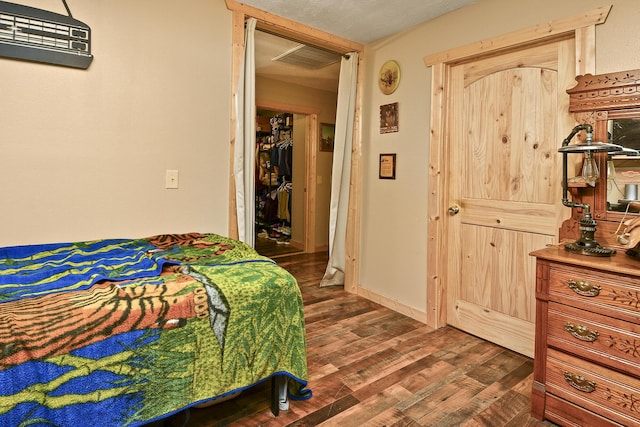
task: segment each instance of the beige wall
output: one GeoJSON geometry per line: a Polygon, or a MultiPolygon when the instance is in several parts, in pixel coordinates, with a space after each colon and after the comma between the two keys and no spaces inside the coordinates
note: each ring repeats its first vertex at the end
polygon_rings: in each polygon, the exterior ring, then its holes
{"type": "MultiPolygon", "coordinates": [[[[228,218],[231,32],[231,15],[222,0],[139,0],[134,1],[112,0],[69,2],[74,16],[92,28],[93,63],[87,71],[0,58],[1,103],[0,108],[0,176],[3,182],[0,215],[0,245],[21,244],[127,236],[136,237],[167,232],[208,231],[226,234],[228,218]],[[179,169],[180,189],[165,190],[166,169],[179,169]]],[[[22,4],[65,13],[62,3],[42,0],[16,0],[22,4]]]]}
{"type": "MultiPolygon", "coordinates": [[[[368,45],[365,50],[366,65],[363,110],[363,184],[361,222],[360,284],[362,293],[376,296],[412,311],[426,313],[427,251],[427,206],[430,94],[431,75],[423,60],[424,56],[557,19],[575,16],[603,5],[601,0],[543,0],[529,1],[497,0],[480,0],[474,4],[412,29],[368,45]],[[376,79],[380,66],[388,59],[395,59],[401,65],[401,84],[394,94],[385,96],[378,89],[376,79]],[[399,133],[380,135],[379,130],[379,105],[399,102],[399,133]],[[378,180],[378,155],[386,152],[397,153],[397,180],[378,180]]],[[[600,73],[640,68],[640,57],[637,53],[637,44],[640,39],[640,10],[637,0],[614,0],[603,4],[614,4],[606,23],[597,27],[596,72],[600,73]]]]}
{"type": "MultiPolygon", "coordinates": [[[[317,110],[319,123],[335,123],[337,93],[308,88],[279,81],[272,79],[256,77],[256,103],[260,105],[265,103],[269,105],[278,104],[299,107],[304,111],[317,110]]],[[[328,247],[328,233],[331,181],[332,152],[317,152],[317,176],[316,201],[316,247],[328,247]]],[[[298,160],[300,152],[294,138],[294,154],[298,160]]],[[[300,216],[299,211],[294,212],[294,220],[298,220],[300,216]]],[[[299,129],[298,123],[293,129],[299,129]]]]}

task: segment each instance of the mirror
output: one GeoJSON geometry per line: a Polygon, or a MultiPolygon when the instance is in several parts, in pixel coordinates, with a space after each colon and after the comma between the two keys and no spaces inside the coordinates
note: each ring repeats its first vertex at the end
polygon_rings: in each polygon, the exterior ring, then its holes
{"type": "MultiPolygon", "coordinates": [[[[594,131],[593,140],[615,143],[634,150],[640,150],[640,70],[630,70],[621,72],[593,75],[588,74],[576,77],[576,86],[566,91],[569,96],[569,112],[573,113],[577,124],[592,124],[594,131]]],[[[622,223],[640,215],[640,211],[632,201],[640,199],[640,155],[616,155],[610,156],[606,153],[595,153],[597,165],[600,172],[594,186],[588,185],[571,187],[571,194],[573,201],[589,205],[593,218],[598,223],[595,237],[603,246],[623,248],[624,246],[618,239],[622,223]]],[[[582,208],[572,208],[571,216],[563,222],[559,235],[560,239],[576,239],[579,235],[582,208]]]]}
{"type": "MultiPolygon", "coordinates": [[[[607,159],[606,175],[607,197],[607,211],[639,213],[640,209],[630,202],[638,201],[640,197],[638,190],[640,183],[640,155],[610,155],[607,159]]],[[[635,150],[640,150],[640,117],[612,119],[607,121],[607,130],[608,142],[635,150]]]]}
{"type": "Polygon", "coordinates": [[[640,151],[640,117],[634,118],[626,118],[611,120],[608,121],[607,125],[609,137],[609,142],[640,151]]]}

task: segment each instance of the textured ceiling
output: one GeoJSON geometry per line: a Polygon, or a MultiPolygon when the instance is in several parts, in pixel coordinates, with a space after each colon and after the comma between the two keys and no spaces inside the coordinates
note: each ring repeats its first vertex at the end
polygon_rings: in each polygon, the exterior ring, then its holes
{"type": "MultiPolygon", "coordinates": [[[[285,0],[242,0],[242,3],[287,19],[298,22],[354,42],[365,44],[378,40],[472,3],[477,0],[285,0]]],[[[310,70],[295,66],[283,64],[272,59],[299,45],[298,43],[256,30],[256,74],[263,77],[327,91],[337,92],[340,64],[336,63],[318,70],[310,70]]]]}
{"type": "Polygon", "coordinates": [[[406,29],[472,3],[477,0],[242,0],[242,3],[262,10],[306,25],[355,42],[366,44],[406,29]]]}

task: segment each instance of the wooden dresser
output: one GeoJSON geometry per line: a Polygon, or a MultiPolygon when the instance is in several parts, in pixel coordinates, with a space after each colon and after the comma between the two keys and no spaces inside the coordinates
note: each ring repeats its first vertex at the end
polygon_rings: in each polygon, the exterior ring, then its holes
{"type": "Polygon", "coordinates": [[[611,257],[601,258],[568,253],[561,244],[536,251],[530,254],[536,257],[536,334],[532,399],[532,415],[539,419],[546,419],[564,426],[640,426],[640,260],[628,257],[621,251],[611,257]]]}

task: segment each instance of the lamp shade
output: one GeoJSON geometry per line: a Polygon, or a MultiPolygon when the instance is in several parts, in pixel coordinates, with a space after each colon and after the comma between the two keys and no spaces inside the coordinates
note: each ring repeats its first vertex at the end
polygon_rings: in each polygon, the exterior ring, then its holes
{"type": "Polygon", "coordinates": [[[588,142],[582,142],[570,145],[563,146],[557,150],[558,152],[565,153],[606,152],[614,154],[623,151],[623,147],[619,145],[615,144],[600,142],[588,142]]]}
{"type": "Polygon", "coordinates": [[[563,141],[558,151],[564,153],[606,152],[611,153],[622,151],[623,147],[619,145],[597,141],[593,141],[593,127],[589,124],[580,124],[574,127],[571,132],[563,141]],[[574,136],[581,131],[586,131],[586,140],[572,145],[570,143],[574,136]]]}

